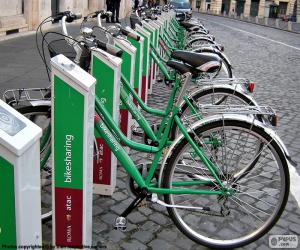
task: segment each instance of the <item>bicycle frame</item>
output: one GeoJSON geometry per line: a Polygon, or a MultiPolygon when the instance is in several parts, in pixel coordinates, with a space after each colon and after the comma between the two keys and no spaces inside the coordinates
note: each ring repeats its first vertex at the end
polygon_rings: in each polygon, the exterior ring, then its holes
{"type": "Polygon", "coordinates": [[[192,194],[221,195],[225,193],[225,188],[218,175],[219,174],[216,166],[205,155],[202,149],[194,142],[178,116],[179,108],[175,105],[172,111],[171,116],[166,126],[162,136],[162,139],[157,147],[146,145],[131,141],[123,134],[98,98],[96,98],[96,109],[98,116],[95,123],[95,128],[107,144],[126,171],[136,182],[140,188],[146,188],[150,193],[169,194],[192,194]],[[213,191],[205,189],[169,188],[162,188],[157,186],[157,183],[150,183],[158,166],[159,161],[163,153],[164,146],[168,140],[168,136],[173,122],[175,122],[186,139],[192,147],[196,154],[202,161],[208,169],[214,178],[214,181],[209,180],[205,181],[198,180],[185,182],[185,181],[173,183],[173,186],[179,187],[184,186],[184,187],[198,185],[198,186],[216,183],[220,186],[221,190],[213,191]],[[155,155],[149,171],[145,179],[141,175],[136,166],[121,145],[120,142],[121,142],[138,151],[152,153],[155,155]]]}

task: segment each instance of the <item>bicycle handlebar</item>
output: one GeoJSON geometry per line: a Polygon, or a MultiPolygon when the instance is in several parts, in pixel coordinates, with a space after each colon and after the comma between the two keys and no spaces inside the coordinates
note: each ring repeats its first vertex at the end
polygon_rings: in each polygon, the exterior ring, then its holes
{"type": "Polygon", "coordinates": [[[82,14],[79,13],[79,14],[72,13],[71,11],[63,11],[65,12],[61,12],[54,16],[53,19],[54,23],[56,21],[60,21],[64,16],[66,17],[65,21],[70,23],[74,21],[75,20],[81,19],[82,18],[82,14]]]}
{"type": "Polygon", "coordinates": [[[123,35],[127,36],[137,41],[141,40],[140,39],[140,36],[137,35],[123,28],[120,28],[120,32],[121,31],[123,35]]]}
{"type": "Polygon", "coordinates": [[[117,48],[114,46],[107,43],[103,42],[99,40],[96,40],[97,46],[99,48],[107,52],[112,55],[119,57],[121,57],[123,53],[123,51],[122,50],[117,48]]]}

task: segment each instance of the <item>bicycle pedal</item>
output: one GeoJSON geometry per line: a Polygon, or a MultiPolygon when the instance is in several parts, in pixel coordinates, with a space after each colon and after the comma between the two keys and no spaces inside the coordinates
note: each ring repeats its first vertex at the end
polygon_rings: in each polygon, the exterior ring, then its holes
{"type": "Polygon", "coordinates": [[[119,216],[119,217],[116,218],[115,222],[114,229],[122,231],[125,231],[127,228],[127,219],[124,217],[119,216]]]}

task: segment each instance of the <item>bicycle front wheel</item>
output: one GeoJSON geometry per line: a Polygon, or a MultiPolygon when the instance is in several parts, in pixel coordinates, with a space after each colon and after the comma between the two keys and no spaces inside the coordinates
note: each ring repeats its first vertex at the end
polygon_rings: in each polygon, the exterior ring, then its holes
{"type": "MultiPolygon", "coordinates": [[[[190,195],[166,194],[164,197],[167,204],[185,206],[185,209],[177,207],[168,207],[168,211],[176,226],[188,237],[198,243],[211,248],[231,248],[240,247],[255,241],[266,233],[276,223],[283,211],[287,201],[289,190],[289,176],[287,163],[284,155],[278,144],[262,128],[244,121],[224,119],[208,123],[194,130],[192,138],[199,137],[194,141],[201,142],[201,147],[205,155],[214,165],[218,171],[218,175],[224,186],[232,191],[229,195],[190,195]],[[196,207],[206,207],[205,211],[195,210],[196,207]],[[258,153],[257,147],[261,148],[258,153]]],[[[210,181],[210,184],[188,186],[184,185],[179,188],[188,188],[220,191],[221,189],[206,166],[195,153],[187,141],[183,139],[174,149],[166,164],[163,174],[163,188],[178,188],[178,182],[183,181],[187,183],[191,181],[210,181]]]]}

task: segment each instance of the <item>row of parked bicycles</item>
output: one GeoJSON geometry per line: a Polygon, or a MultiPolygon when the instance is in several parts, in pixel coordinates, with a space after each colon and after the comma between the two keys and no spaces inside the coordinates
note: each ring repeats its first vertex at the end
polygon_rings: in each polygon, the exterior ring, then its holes
{"type": "MultiPolygon", "coordinates": [[[[47,47],[51,58],[62,53],[86,71],[90,71],[91,54],[93,50],[100,49],[118,57],[122,57],[122,50],[114,46],[114,41],[119,39],[128,41],[128,37],[139,40],[140,36],[131,31],[138,26],[142,27],[146,23],[160,25],[159,48],[150,42],[150,55],[159,70],[159,76],[164,80],[154,84],[153,89],[159,84],[166,84],[170,89],[166,106],[159,109],[148,106],[135,91],[126,78],[122,75],[121,82],[120,97],[139,124],[138,133],[143,132],[143,142],[135,142],[124,135],[99,98],[95,98],[95,130],[101,135],[129,176],[130,187],[135,199],[129,206],[116,220],[116,228],[125,230],[126,226],[126,216],[131,212],[144,200],[165,206],[176,227],[189,238],[197,243],[213,248],[231,248],[244,246],[260,238],[272,228],[280,217],[286,205],[289,193],[289,174],[288,165],[293,163],[283,143],[274,130],[277,119],[276,114],[271,107],[258,105],[251,94],[254,90],[254,83],[245,78],[233,78],[232,66],[224,53],[224,47],[217,43],[215,39],[197,18],[178,23],[170,6],[153,9],[138,8],[131,16],[131,28],[118,25],[104,27],[101,21],[111,14],[103,10],[92,13],[83,18],[68,11],[46,18],[37,29],[37,47],[51,82],[51,77],[47,47]],[[153,154],[153,159],[146,171],[135,164],[120,143],[138,151],[153,154]],[[78,19],[83,19],[80,29],[80,36],[75,38],[68,34],[67,24],[78,19]],[[143,112],[160,118],[161,122],[156,127],[149,123],[140,110],[132,108],[131,102],[137,103],[143,112]],[[60,20],[63,32],[43,31],[43,24],[60,20]]],[[[51,154],[51,88],[25,89],[7,90],[4,95],[5,101],[31,120],[43,128],[43,134],[40,145],[42,186],[42,220],[51,220],[51,162],[48,161],[51,154]]]]}

